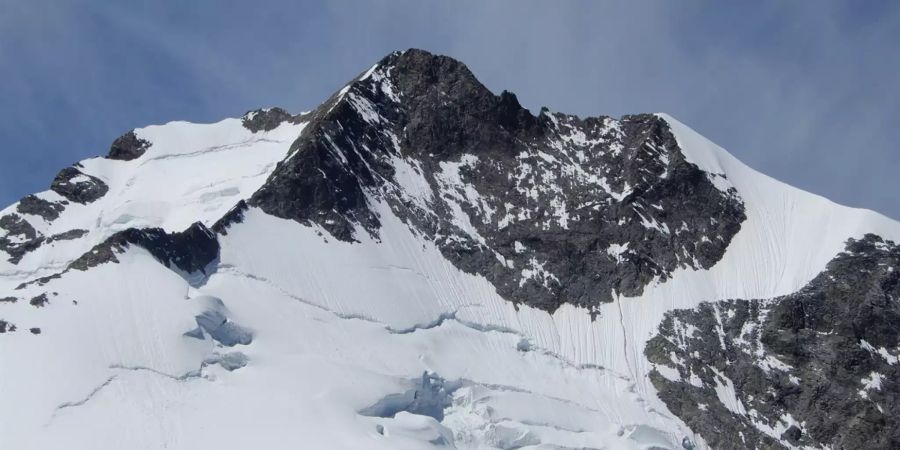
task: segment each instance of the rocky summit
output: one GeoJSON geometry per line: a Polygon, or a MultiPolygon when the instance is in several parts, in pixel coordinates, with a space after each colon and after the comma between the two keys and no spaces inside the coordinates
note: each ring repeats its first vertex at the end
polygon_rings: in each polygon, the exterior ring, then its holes
{"type": "Polygon", "coordinates": [[[463,63],[415,48],[385,56],[307,113],[295,114],[274,106],[211,124],[171,123],[135,129],[114,140],[107,153],[62,169],[43,192],[28,195],[0,213],[0,448],[425,448],[564,449],[899,448],[897,404],[900,349],[900,224],[874,212],[848,208],[761,175],[666,113],[580,117],[542,108],[537,113],[523,107],[512,92],[492,93],[463,63]]]}
{"type": "Polygon", "coordinates": [[[700,304],[696,309],[669,312],[645,350],[650,361],[659,365],[649,376],[669,408],[696,430],[709,437],[708,442],[716,448],[755,448],[780,447],[779,438],[792,445],[816,448],[900,448],[900,423],[896,411],[900,395],[900,370],[896,350],[900,345],[900,247],[871,233],[858,240],[850,238],[845,251],[837,255],[822,272],[799,291],[775,299],[735,300],[700,304]]]}
{"type": "MultiPolygon", "coordinates": [[[[369,205],[374,198],[389,205],[393,214],[439,247],[446,258],[463,271],[486,277],[506,299],[552,312],[565,302],[587,307],[610,301],[616,293],[636,295],[652,280],[666,280],[676,268],[709,269],[720,257],[745,218],[742,201],[723,173],[706,173],[686,160],[665,120],[653,115],[583,118],[542,110],[536,117],[520,105],[513,93],[493,94],[459,61],[417,50],[392,54],[310,114],[309,130],[291,146],[295,155],[280,163],[264,186],[248,202],[275,216],[319,225],[339,240],[353,241],[356,231],[378,237],[379,219],[369,205]],[[408,190],[406,182],[414,183],[415,191],[408,190]]],[[[278,109],[268,113],[289,121],[278,109]]]]}

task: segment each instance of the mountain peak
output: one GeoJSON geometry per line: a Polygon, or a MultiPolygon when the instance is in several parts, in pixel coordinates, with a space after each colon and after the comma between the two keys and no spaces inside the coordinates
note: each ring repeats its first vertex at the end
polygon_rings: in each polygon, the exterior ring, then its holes
{"type": "MultiPolygon", "coordinates": [[[[440,90],[450,95],[478,94],[483,95],[490,92],[477,79],[468,67],[458,60],[447,56],[433,54],[424,50],[414,48],[401,52],[395,52],[387,55],[372,68],[376,70],[380,68],[386,73],[390,72],[395,78],[397,86],[404,92],[412,96],[423,95],[434,89],[440,90]]],[[[365,74],[359,81],[366,79],[365,74]]],[[[371,75],[372,69],[366,74],[371,75]]]]}
{"type": "Polygon", "coordinates": [[[866,211],[844,208],[756,173],[682,124],[662,114],[580,117],[543,109],[534,117],[511,92],[492,93],[458,60],[414,49],[387,55],[310,112],[297,115],[269,107],[211,124],[176,122],[133,130],[114,142],[107,157],[87,159],[59,172],[47,191],[29,195],[0,213],[0,435],[9,448],[190,448],[229,449],[258,438],[291,448],[576,447],[651,448],[762,447],[898,448],[900,380],[900,225],[866,211]]]}
{"type": "Polygon", "coordinates": [[[291,149],[293,155],[281,163],[248,203],[272,215],[319,226],[339,240],[357,242],[369,237],[379,239],[382,222],[379,204],[404,220],[412,228],[435,241],[447,257],[465,271],[484,275],[510,300],[552,311],[566,303],[593,307],[612,300],[614,293],[637,294],[656,277],[664,279],[678,267],[706,268],[717,261],[745,218],[742,200],[721,175],[705,173],[687,160],[665,121],[656,115],[625,116],[620,120],[604,117],[582,119],[544,110],[538,118],[522,107],[513,93],[506,91],[494,96],[460,61],[418,50],[389,54],[321,105],[291,149]],[[593,272],[572,276],[571,266],[589,264],[593,272]],[[576,233],[580,246],[559,237],[576,233]],[[543,269],[528,269],[524,277],[522,267],[539,264],[543,269]]]}

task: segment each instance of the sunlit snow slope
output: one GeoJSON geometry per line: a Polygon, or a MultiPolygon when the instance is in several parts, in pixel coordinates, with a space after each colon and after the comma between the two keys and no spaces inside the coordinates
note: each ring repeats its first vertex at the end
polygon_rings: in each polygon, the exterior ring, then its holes
{"type": "MultiPolygon", "coordinates": [[[[379,196],[366,197],[379,222],[377,237],[359,230],[354,241],[338,240],[320,225],[276,217],[253,205],[237,211],[216,230],[220,253],[199,278],[161,264],[147,248],[124,244],[115,259],[34,283],[26,283],[56,273],[120,230],[158,227],[171,234],[198,222],[211,229],[240,200],[248,200],[290,153],[291,144],[313,128],[303,116],[252,132],[237,118],[206,125],[177,122],[136,130],[136,136],[150,143],[144,154],[133,160],[90,159],[81,162],[81,172],[104,181],[109,193],[88,204],[70,202],[55,220],[17,212],[14,204],[0,215],[17,214],[45,237],[80,228],[88,231],[78,238],[44,243],[15,263],[0,257],[0,318],[17,329],[0,335],[0,448],[24,450],[71,448],[99,449],[380,448],[680,448],[684,445],[706,446],[656,397],[643,347],[667,311],[721,299],[773,297],[794,292],[818,274],[850,238],[872,233],[900,241],[900,224],[873,212],[844,207],[759,174],[673,118],[662,114],[686,159],[706,173],[723,175],[742,198],[746,217],[721,259],[710,268],[678,267],[668,279],[649,283],[638,297],[614,296],[614,301],[589,309],[565,304],[552,312],[509,301],[484,276],[463,271],[446,258],[436,243],[401,220],[379,196]]],[[[423,187],[411,167],[395,161],[398,189],[419,198],[423,187]]],[[[36,195],[53,203],[60,195],[49,190],[36,195]]],[[[364,76],[379,76],[376,65],[364,76]]]]}

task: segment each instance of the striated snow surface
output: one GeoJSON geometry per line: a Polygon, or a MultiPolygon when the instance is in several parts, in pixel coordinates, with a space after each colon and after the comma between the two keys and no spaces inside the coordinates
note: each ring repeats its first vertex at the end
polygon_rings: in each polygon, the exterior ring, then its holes
{"type": "MultiPolygon", "coordinates": [[[[114,262],[67,274],[44,285],[15,289],[20,283],[54,273],[116,231],[131,227],[160,227],[169,232],[181,231],[197,220],[209,226],[261,186],[305,126],[286,123],[269,132],[250,133],[236,118],[205,126],[178,122],[136,130],[153,145],[137,160],[119,161],[96,158],[82,161],[83,171],[106,182],[110,193],[90,205],[71,204],[52,224],[31,216],[27,220],[47,236],[73,229],[90,230],[83,238],[42,246],[15,265],[0,261],[0,297],[15,296],[18,302],[0,305],[1,317],[19,328],[0,337],[0,448],[27,450],[66,448],[116,449],[477,448],[682,448],[683,438],[705,447],[656,397],[642,349],[666,311],[718,299],[771,297],[793,292],[813,278],[849,239],[869,232],[900,241],[900,224],[873,212],[844,207],[759,174],[673,118],[664,115],[689,161],[740,192],[748,216],[721,260],[709,270],[679,269],[669,281],[648,286],[642,296],[600,305],[594,321],[587,310],[565,305],[553,314],[504,301],[484,278],[461,272],[434,246],[397,219],[386,204],[370,199],[383,224],[378,241],[358,232],[360,242],[350,243],[331,238],[325,230],[270,216],[252,207],[219,238],[221,253],[214,273],[194,285],[156,261],[146,250],[132,245],[114,262]],[[443,380],[428,414],[406,406],[403,394],[431,379],[443,380]],[[363,415],[375,405],[401,405],[393,414],[363,415]],[[215,333],[203,327],[202,316],[231,324],[215,333]],[[45,292],[50,303],[38,309],[28,300],[45,292]]],[[[396,159],[399,187],[415,202],[431,195],[409,162],[396,159]]],[[[47,190],[39,196],[52,200],[57,194],[47,190]]]]}

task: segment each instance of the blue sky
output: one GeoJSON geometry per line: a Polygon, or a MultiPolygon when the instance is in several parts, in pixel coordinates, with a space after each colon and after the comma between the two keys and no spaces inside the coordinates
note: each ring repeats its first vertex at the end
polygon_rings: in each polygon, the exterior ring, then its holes
{"type": "Polygon", "coordinates": [[[511,90],[533,112],[542,107],[582,115],[668,112],[718,143],[751,166],[774,177],[845,204],[873,209],[900,219],[900,75],[900,1],[843,2],[674,2],[668,1],[588,2],[384,0],[358,1],[154,1],[0,0],[0,203],[7,204],[28,193],[46,189],[57,170],[80,159],[106,153],[112,139],[132,128],[175,120],[211,122],[263,106],[282,106],[293,112],[312,109],[345,82],[391,51],[415,46],[463,60],[492,91],[511,90]]]}

